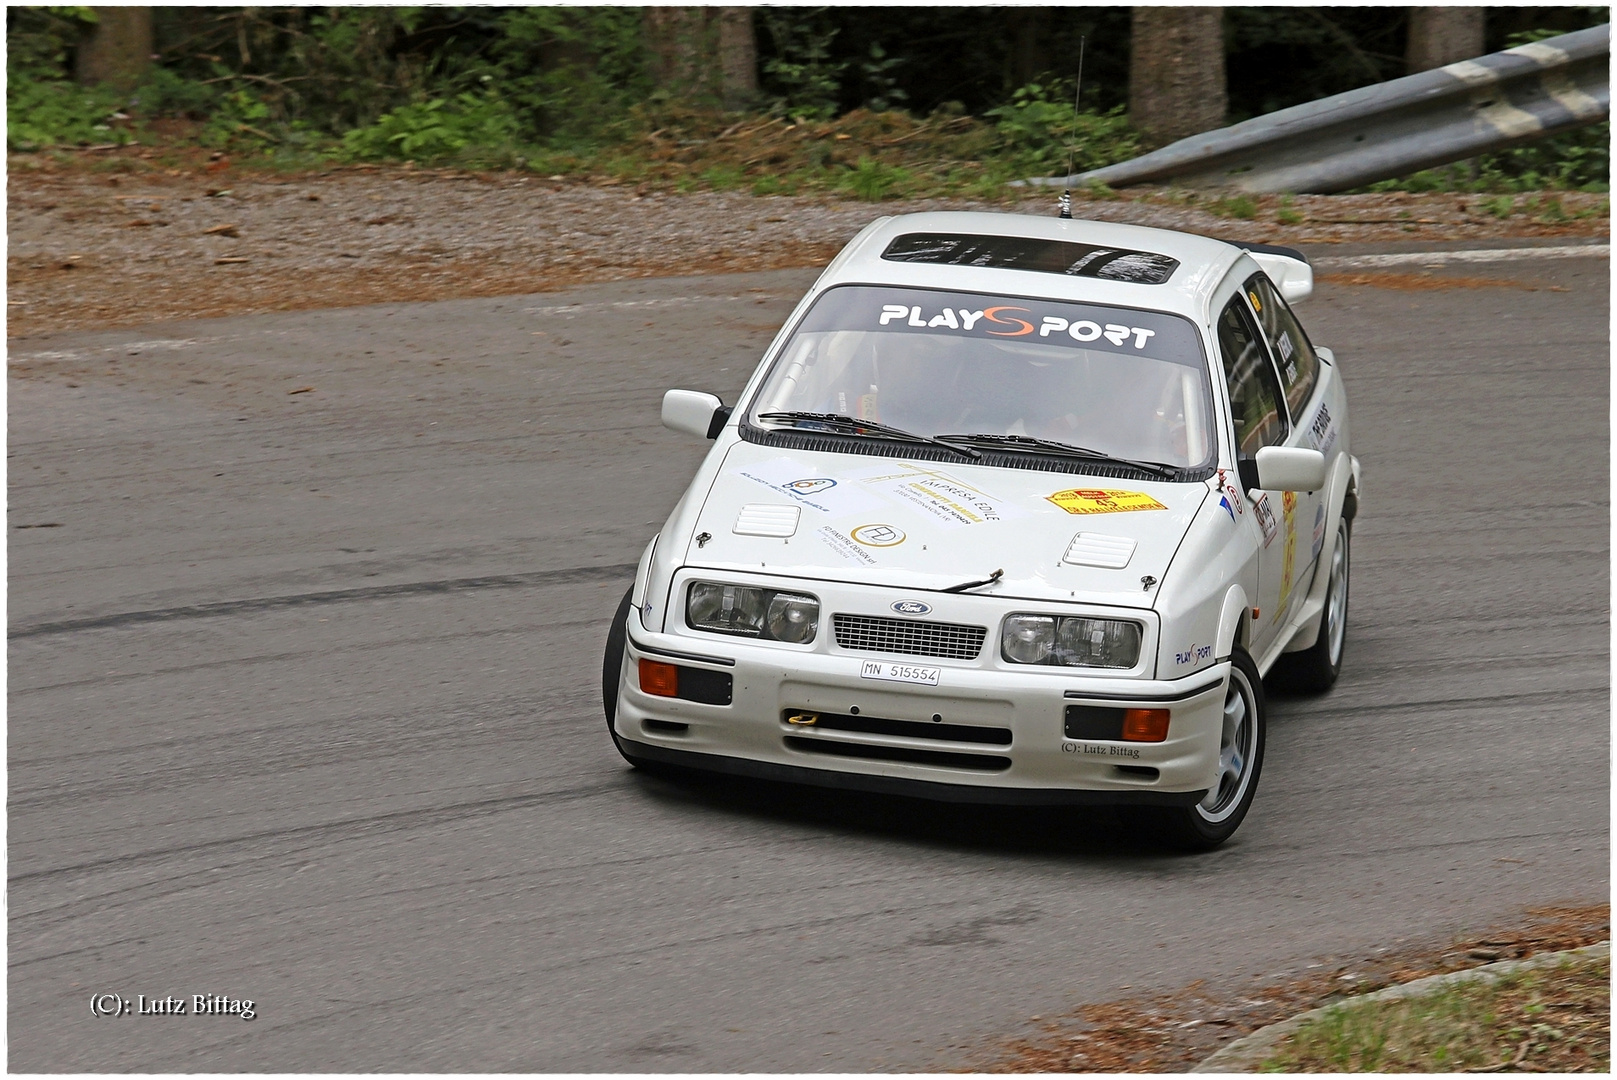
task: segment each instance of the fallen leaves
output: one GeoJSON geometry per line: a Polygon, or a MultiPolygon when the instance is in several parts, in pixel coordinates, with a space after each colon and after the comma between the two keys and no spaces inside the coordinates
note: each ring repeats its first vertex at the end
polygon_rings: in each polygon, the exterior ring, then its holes
{"type": "Polygon", "coordinates": [[[215,235],[229,237],[239,237],[239,227],[235,224],[220,224],[203,230],[203,235],[215,235]]]}
{"type": "Polygon", "coordinates": [[[1318,282],[1382,288],[1403,291],[1433,291],[1440,290],[1501,288],[1538,291],[1536,287],[1511,279],[1470,276],[1379,272],[1342,274],[1330,273],[1317,275],[1318,282]]]}

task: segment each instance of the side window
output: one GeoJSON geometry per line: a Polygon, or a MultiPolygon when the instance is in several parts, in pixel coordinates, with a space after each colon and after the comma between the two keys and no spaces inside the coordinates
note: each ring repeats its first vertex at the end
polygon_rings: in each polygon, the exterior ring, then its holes
{"type": "Polygon", "coordinates": [[[1271,364],[1240,298],[1236,296],[1225,308],[1218,321],[1218,337],[1228,386],[1238,454],[1241,458],[1253,458],[1259,448],[1284,442],[1288,430],[1286,416],[1280,405],[1279,387],[1271,364]]]}
{"type": "Polygon", "coordinates": [[[1246,291],[1278,366],[1292,417],[1299,415],[1311,396],[1317,380],[1318,360],[1309,340],[1296,318],[1266,275],[1259,273],[1246,282],[1246,291]]]}

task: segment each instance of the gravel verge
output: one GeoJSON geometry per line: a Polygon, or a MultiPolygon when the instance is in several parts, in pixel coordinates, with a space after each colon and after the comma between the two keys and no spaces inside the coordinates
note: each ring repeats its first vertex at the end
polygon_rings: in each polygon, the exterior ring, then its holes
{"type": "MultiPolygon", "coordinates": [[[[13,155],[8,178],[8,337],[268,311],[532,293],[623,278],[767,270],[821,264],[870,220],[882,215],[940,208],[1053,213],[1053,194],[1013,192],[1000,202],[947,199],[870,203],[827,197],[757,196],[739,191],[679,194],[605,181],[592,183],[516,175],[357,166],[301,176],[158,168],[136,156],[92,160],[69,167],[39,156],[13,155]]],[[[1236,209],[1254,218],[1220,217],[1230,206],[1203,195],[1161,190],[1129,191],[1127,198],[1078,200],[1077,216],[1166,227],[1246,240],[1304,244],[1605,236],[1610,230],[1604,195],[1559,193],[1553,211],[1497,217],[1485,208],[1488,196],[1446,194],[1266,197],[1236,209]]]]}

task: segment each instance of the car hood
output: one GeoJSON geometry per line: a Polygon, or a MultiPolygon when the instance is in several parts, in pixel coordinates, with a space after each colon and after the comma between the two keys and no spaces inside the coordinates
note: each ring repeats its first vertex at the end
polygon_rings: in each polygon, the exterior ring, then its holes
{"type": "Polygon", "coordinates": [[[1161,579],[1196,513],[1219,497],[1213,484],[1120,480],[1084,475],[799,450],[737,442],[730,448],[703,503],[684,555],[685,565],[936,591],[1004,572],[1001,580],[978,594],[1150,608],[1157,594],[1141,578],[1161,579]]]}

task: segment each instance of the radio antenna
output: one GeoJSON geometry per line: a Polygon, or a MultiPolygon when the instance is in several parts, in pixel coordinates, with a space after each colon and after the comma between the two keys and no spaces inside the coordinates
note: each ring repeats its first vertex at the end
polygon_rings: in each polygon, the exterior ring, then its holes
{"type": "Polygon", "coordinates": [[[1063,219],[1071,219],[1071,192],[1070,188],[1073,172],[1075,146],[1078,130],[1078,114],[1081,86],[1084,52],[1087,35],[1080,37],[1080,52],[1075,90],[1074,121],[1071,138],[1069,142],[1069,153],[1067,165],[1066,185],[1060,199],[1058,216],[1063,219]]]}

